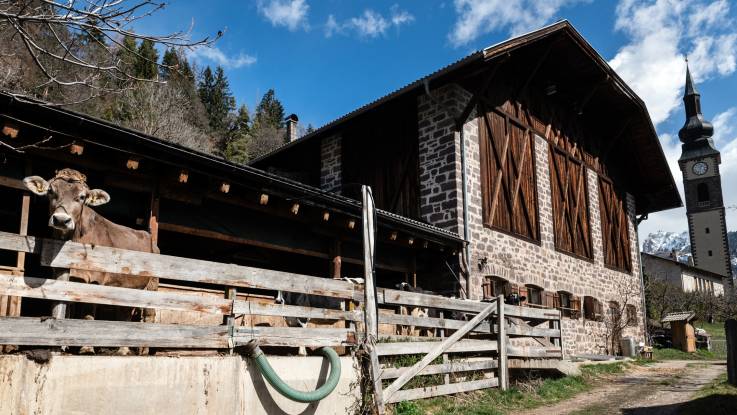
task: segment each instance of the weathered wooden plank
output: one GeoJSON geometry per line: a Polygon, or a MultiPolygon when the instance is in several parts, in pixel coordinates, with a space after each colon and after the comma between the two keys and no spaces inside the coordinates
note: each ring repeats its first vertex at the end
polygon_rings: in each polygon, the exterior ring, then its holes
{"type": "MultiPolygon", "coordinates": [[[[454,330],[461,328],[467,321],[426,317],[416,317],[411,315],[391,314],[379,314],[379,323],[384,324],[391,324],[421,327],[427,327],[454,330]]],[[[508,325],[507,330],[507,335],[512,336],[541,337],[560,337],[560,330],[548,328],[529,327],[514,325],[508,325]]],[[[480,333],[493,334],[497,333],[498,325],[494,323],[492,331],[489,323],[484,322],[471,331],[480,333]]]]}
{"type": "Polygon", "coordinates": [[[260,346],[281,346],[304,347],[324,347],[347,346],[356,344],[355,332],[351,330],[343,328],[313,328],[291,327],[239,327],[235,329],[234,338],[234,342],[235,346],[244,345],[252,340],[257,340],[260,346]]]}
{"type": "Polygon", "coordinates": [[[233,302],[232,300],[209,297],[197,296],[166,292],[158,292],[75,282],[59,280],[16,276],[0,276],[0,293],[31,298],[112,305],[119,306],[205,312],[219,314],[230,314],[233,302]]]}
{"type": "Polygon", "coordinates": [[[464,336],[474,328],[480,324],[484,319],[488,318],[495,309],[502,309],[500,305],[495,302],[487,305],[486,309],[481,312],[450,336],[431,349],[423,358],[398,378],[384,390],[384,401],[388,400],[391,396],[405,385],[413,377],[436,358],[449,349],[464,336]]]}
{"type": "Polygon", "coordinates": [[[530,346],[516,346],[507,344],[507,356],[510,357],[539,358],[562,358],[562,351],[557,348],[546,348],[530,346]]]}
{"type": "MultiPolygon", "coordinates": [[[[438,345],[441,341],[412,342],[377,343],[376,348],[379,356],[396,355],[422,354],[427,353],[438,345]]],[[[459,340],[446,351],[449,353],[481,352],[493,351],[497,351],[497,346],[496,341],[474,340],[466,340],[459,340]]]]}
{"type": "Polygon", "coordinates": [[[228,348],[228,331],[226,326],[194,326],[188,325],[86,320],[16,317],[0,318],[0,344],[39,346],[89,346],[112,347],[157,347],[180,348],[228,348]]]}
{"type": "MultiPolygon", "coordinates": [[[[498,367],[497,361],[488,359],[490,360],[468,361],[454,361],[447,363],[432,365],[428,365],[415,376],[441,374],[461,372],[470,371],[474,371],[494,369],[498,367]]],[[[397,378],[408,370],[408,367],[403,367],[399,368],[383,368],[381,374],[381,379],[390,379],[397,378]]]]}
{"type": "Polygon", "coordinates": [[[26,252],[42,253],[42,265],[58,268],[75,268],[85,270],[140,276],[151,276],[174,280],[229,285],[241,287],[277,290],[359,300],[363,299],[363,293],[350,282],[251,267],[141,252],[39,238],[25,237],[14,234],[0,232],[0,248],[26,252]]]}
{"type": "Polygon", "coordinates": [[[6,250],[29,253],[37,253],[40,247],[37,243],[37,238],[30,236],[24,236],[12,233],[4,232],[0,232],[0,250],[6,250]]]}
{"type": "Polygon", "coordinates": [[[447,384],[422,388],[403,390],[397,391],[386,403],[393,403],[411,400],[421,399],[438,396],[472,391],[475,390],[490,388],[498,386],[498,378],[492,378],[473,381],[447,384]]]}
{"type": "Polygon", "coordinates": [[[545,320],[560,319],[560,310],[554,309],[524,307],[509,304],[505,304],[505,315],[509,317],[516,317],[534,319],[545,320]]]}
{"type": "Polygon", "coordinates": [[[313,319],[359,321],[363,321],[363,313],[357,310],[349,311],[308,307],[282,304],[271,304],[247,301],[236,300],[234,307],[234,314],[277,316],[306,318],[313,319]]]}
{"type": "Polygon", "coordinates": [[[28,191],[24,184],[22,180],[5,176],[0,175],[0,186],[7,187],[19,190],[28,191]]]}

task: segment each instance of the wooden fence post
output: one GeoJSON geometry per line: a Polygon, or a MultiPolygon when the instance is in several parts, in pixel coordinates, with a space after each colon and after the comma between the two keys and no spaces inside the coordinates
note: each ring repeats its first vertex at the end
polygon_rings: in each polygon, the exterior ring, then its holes
{"type": "Polygon", "coordinates": [[[377,412],[381,415],[385,413],[379,362],[374,343],[378,340],[378,320],[377,301],[375,293],[374,266],[374,205],[370,187],[363,185],[362,190],[362,216],[364,267],[365,284],[364,289],[364,299],[365,311],[364,315],[365,339],[365,346],[370,358],[370,376],[373,387],[374,400],[377,412]]]}
{"type": "Polygon", "coordinates": [[[499,386],[501,390],[507,390],[508,386],[508,375],[507,352],[506,320],[504,313],[505,304],[503,295],[499,295],[497,298],[497,325],[498,329],[497,334],[498,368],[499,386]]]}
{"type": "MultiPolygon", "coordinates": [[[[54,303],[52,310],[51,316],[56,319],[63,319],[66,317],[67,307],[67,303],[62,301],[54,303]]],[[[55,279],[62,281],[69,281],[70,273],[68,269],[56,268],[55,267],[54,272],[55,279]]]]}
{"type": "Polygon", "coordinates": [[[728,319],[725,324],[727,355],[727,365],[728,383],[737,387],[737,320],[733,319],[728,319]]]}

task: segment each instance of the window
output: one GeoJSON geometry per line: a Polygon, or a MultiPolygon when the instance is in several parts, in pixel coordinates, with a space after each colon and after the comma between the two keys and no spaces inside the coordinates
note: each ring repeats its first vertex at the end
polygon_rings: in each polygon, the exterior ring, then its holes
{"type": "Polygon", "coordinates": [[[700,202],[708,202],[710,201],[708,185],[705,183],[701,183],[697,185],[697,201],[700,202]]]}
{"type": "Polygon", "coordinates": [[[526,285],[527,291],[527,304],[533,306],[543,307],[543,289],[537,286],[531,285],[526,285]]]}
{"type": "Polygon", "coordinates": [[[706,227],[708,228],[705,228],[705,233],[708,234],[710,233],[710,228],[706,227]]]}
{"type": "Polygon", "coordinates": [[[507,295],[511,294],[511,287],[508,281],[502,278],[495,276],[487,276],[482,284],[483,296],[483,300],[489,300],[494,298],[500,295],[507,295]]]}
{"type": "Polygon", "coordinates": [[[479,118],[479,139],[481,162],[481,180],[483,221],[485,226],[533,241],[539,241],[539,231],[535,179],[534,136],[530,129],[520,124],[509,116],[495,109],[487,111],[481,103],[478,112],[484,115],[479,118]]]}
{"type": "Polygon", "coordinates": [[[599,182],[599,198],[604,256],[604,263],[608,266],[623,271],[628,272],[632,271],[631,249],[629,235],[629,225],[627,215],[626,203],[624,201],[624,197],[615,191],[613,183],[600,175],[599,182]]]}
{"type": "Polygon", "coordinates": [[[580,299],[572,294],[564,291],[559,291],[557,294],[558,300],[558,304],[555,306],[560,310],[563,317],[567,317],[575,319],[578,319],[580,315],[580,299]]]}
{"type": "Polygon", "coordinates": [[[637,317],[637,308],[635,305],[631,304],[627,304],[625,308],[626,309],[627,323],[628,326],[636,326],[638,318],[637,317]]]}
{"type": "Polygon", "coordinates": [[[584,317],[586,320],[599,321],[603,320],[603,308],[601,303],[596,298],[589,296],[584,296],[584,317]]]}
{"type": "Polygon", "coordinates": [[[609,307],[608,311],[610,319],[614,327],[620,327],[620,322],[622,318],[622,311],[618,302],[614,301],[610,301],[608,305],[609,307]]]}
{"type": "Polygon", "coordinates": [[[586,169],[582,162],[574,158],[562,149],[550,144],[550,173],[555,245],[557,249],[587,258],[593,258],[593,253],[590,232],[588,202],[586,179],[586,169]]]}

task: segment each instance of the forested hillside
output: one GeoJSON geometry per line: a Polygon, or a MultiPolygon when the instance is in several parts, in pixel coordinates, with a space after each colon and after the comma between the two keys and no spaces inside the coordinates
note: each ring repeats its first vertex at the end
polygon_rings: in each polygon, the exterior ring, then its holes
{"type": "Polygon", "coordinates": [[[138,17],[133,14],[143,2],[111,2],[125,4],[131,9],[101,9],[92,14],[87,8],[76,10],[76,20],[38,1],[19,1],[16,8],[7,7],[19,16],[28,15],[28,19],[0,17],[0,89],[21,95],[61,105],[201,151],[221,156],[238,163],[243,163],[284,143],[286,136],[284,121],[285,111],[274,90],[269,88],[253,113],[233,96],[223,67],[199,67],[187,59],[186,51],[199,47],[208,47],[213,40],[190,41],[179,34],[155,37],[128,31],[124,27],[138,17]]]}

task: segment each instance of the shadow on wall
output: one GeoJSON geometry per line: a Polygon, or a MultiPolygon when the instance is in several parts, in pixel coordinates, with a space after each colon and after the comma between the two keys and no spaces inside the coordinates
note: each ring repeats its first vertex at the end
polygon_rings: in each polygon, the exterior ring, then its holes
{"type": "MultiPolygon", "coordinates": [[[[274,399],[271,395],[280,393],[273,389],[269,389],[267,382],[255,365],[252,366],[254,370],[249,370],[248,373],[251,378],[255,390],[256,390],[258,398],[261,403],[261,407],[267,409],[269,414],[280,415],[294,415],[284,411],[274,399]]],[[[326,380],[329,372],[330,367],[328,359],[323,359],[318,376],[318,382],[316,388],[323,384],[326,380]]],[[[299,415],[314,415],[317,411],[320,400],[309,404],[299,415]]],[[[336,390],[332,393],[338,393],[336,390]]]]}
{"type": "Polygon", "coordinates": [[[708,396],[692,400],[686,403],[627,409],[622,410],[622,415],[641,415],[664,414],[697,415],[708,413],[711,415],[730,415],[734,414],[737,407],[737,395],[718,394],[708,396]]]}

